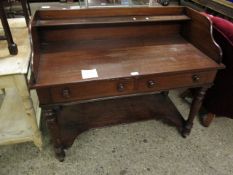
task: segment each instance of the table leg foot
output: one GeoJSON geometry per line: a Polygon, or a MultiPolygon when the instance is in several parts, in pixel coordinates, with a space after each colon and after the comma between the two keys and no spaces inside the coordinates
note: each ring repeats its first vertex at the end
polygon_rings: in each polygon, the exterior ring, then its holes
{"type": "Polygon", "coordinates": [[[65,159],[65,152],[63,148],[61,147],[57,148],[54,148],[56,158],[61,162],[63,162],[65,159]]]}
{"type": "Polygon", "coordinates": [[[181,132],[182,137],[185,138],[189,135],[190,135],[191,129],[192,129],[192,125],[189,125],[185,124],[181,132]]]}
{"type": "Polygon", "coordinates": [[[59,107],[55,107],[48,109],[44,109],[43,111],[46,118],[46,122],[50,135],[52,139],[55,155],[57,159],[61,162],[64,161],[65,157],[65,152],[63,146],[62,139],[61,141],[60,129],[58,123],[57,115],[61,108],[59,107]]]}
{"type": "Polygon", "coordinates": [[[17,45],[14,43],[12,45],[11,43],[8,47],[9,51],[11,55],[17,55],[18,51],[17,45]]]}

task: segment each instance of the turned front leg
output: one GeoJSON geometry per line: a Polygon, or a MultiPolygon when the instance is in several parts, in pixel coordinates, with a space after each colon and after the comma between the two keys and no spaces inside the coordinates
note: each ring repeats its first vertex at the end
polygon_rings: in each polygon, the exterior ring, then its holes
{"type": "Polygon", "coordinates": [[[185,137],[189,135],[191,131],[193,125],[193,121],[198,112],[199,111],[202,104],[202,101],[206,92],[206,90],[209,88],[205,87],[201,87],[203,88],[199,88],[196,95],[193,100],[191,106],[188,118],[183,127],[182,133],[181,133],[183,137],[185,137]]]}
{"type": "Polygon", "coordinates": [[[53,144],[56,157],[60,162],[64,161],[65,155],[64,149],[62,143],[60,134],[60,130],[57,119],[57,113],[58,113],[60,109],[58,108],[54,108],[50,109],[46,109],[44,110],[44,114],[46,118],[46,121],[47,127],[49,131],[50,135],[52,139],[53,144]]]}

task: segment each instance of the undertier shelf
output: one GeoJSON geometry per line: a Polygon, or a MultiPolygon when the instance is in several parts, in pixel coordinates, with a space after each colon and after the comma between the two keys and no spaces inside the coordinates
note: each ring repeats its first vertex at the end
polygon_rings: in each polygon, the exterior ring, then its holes
{"type": "Polygon", "coordinates": [[[185,121],[168,96],[164,94],[148,94],[146,95],[142,95],[111,99],[100,100],[92,102],[92,101],[80,103],[75,105],[67,106],[63,106],[62,110],[58,113],[58,119],[60,124],[61,134],[62,140],[65,140],[64,148],[71,146],[77,135],[89,129],[101,127],[109,126],[117,124],[121,124],[154,119],[159,120],[171,126],[175,126],[180,132],[185,121]]]}
{"type": "Polygon", "coordinates": [[[33,132],[27,117],[26,113],[22,107],[22,103],[21,99],[17,93],[17,90],[14,88],[8,88],[10,89],[6,89],[6,91],[0,110],[0,145],[17,143],[29,141],[33,141],[33,136],[32,134],[33,132]]]}

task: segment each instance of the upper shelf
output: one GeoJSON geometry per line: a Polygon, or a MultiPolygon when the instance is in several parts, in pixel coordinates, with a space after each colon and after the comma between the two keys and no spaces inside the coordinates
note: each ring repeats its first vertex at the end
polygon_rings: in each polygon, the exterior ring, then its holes
{"type": "Polygon", "coordinates": [[[131,16],[111,17],[97,17],[85,18],[65,19],[42,20],[38,20],[35,25],[38,26],[55,26],[74,25],[88,25],[107,24],[115,24],[134,23],[147,23],[154,22],[173,21],[184,21],[191,20],[191,18],[185,15],[167,15],[165,16],[131,16]]]}
{"type": "MultiPolygon", "coordinates": [[[[51,61],[59,67],[64,64],[63,61],[72,66],[74,65],[74,70],[77,71],[77,67],[80,63],[74,64],[70,61],[78,61],[83,60],[90,61],[94,60],[100,62],[104,57],[108,61],[117,62],[120,60],[121,65],[127,66],[129,64],[127,61],[131,60],[130,64],[135,62],[135,58],[140,60],[136,66],[140,67],[142,65],[140,61],[148,58],[152,60],[160,54],[161,59],[168,55],[168,44],[173,52],[168,57],[174,56],[178,59],[183,58],[183,53],[192,48],[197,48],[201,52],[196,55],[204,54],[200,58],[206,57],[212,59],[219,63],[221,62],[221,50],[213,39],[212,32],[212,25],[208,18],[196,11],[186,7],[174,7],[128,8],[105,8],[70,10],[45,10],[43,11],[37,10],[31,22],[31,30],[33,53],[33,72],[35,83],[33,84],[44,86],[49,82],[45,81],[47,75],[43,77],[42,72],[51,71],[51,61]],[[180,40],[175,39],[179,37],[187,42],[180,48],[180,40]],[[120,50],[111,50],[123,47],[122,54],[119,55],[120,50]],[[180,55],[177,57],[177,50],[181,51],[180,55]],[[42,69],[44,62],[49,63],[42,69]],[[176,44],[178,48],[173,48],[176,44]],[[187,48],[188,43],[191,46],[187,48]],[[129,53],[132,57],[128,57],[129,53]],[[62,60],[64,55],[66,58],[62,60]],[[186,51],[183,51],[184,47],[186,51]]],[[[190,63],[190,58],[195,57],[195,53],[187,56],[187,62],[190,63]]],[[[197,68],[202,60],[197,59],[197,68]]],[[[64,66],[64,72],[71,70],[64,66]]],[[[67,77],[61,74],[65,82],[67,77]]],[[[77,81],[77,74],[75,74],[74,81],[77,81]]],[[[148,62],[148,66],[152,65],[156,65],[148,62]]],[[[61,69],[56,69],[62,73],[61,69]]],[[[55,79],[52,75],[50,79],[55,79]]],[[[143,70],[147,71],[147,67],[143,70]]],[[[89,62],[86,66],[90,65],[89,62]]]]}

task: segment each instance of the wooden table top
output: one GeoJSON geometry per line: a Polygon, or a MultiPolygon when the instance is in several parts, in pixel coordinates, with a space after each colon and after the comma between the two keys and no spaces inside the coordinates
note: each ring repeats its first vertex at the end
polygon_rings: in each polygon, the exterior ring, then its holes
{"type": "Polygon", "coordinates": [[[44,46],[41,56],[41,60],[39,68],[39,72],[37,82],[37,86],[55,85],[69,83],[73,83],[94,80],[99,80],[117,78],[128,77],[132,76],[130,72],[137,72],[141,75],[171,73],[184,71],[203,70],[219,68],[220,65],[215,62],[192,45],[180,36],[170,36],[166,39],[148,40],[141,40],[141,43],[130,40],[123,42],[119,40],[119,42],[108,40],[97,40],[96,43],[91,45],[85,42],[68,45],[62,43],[63,47],[59,47],[59,44],[53,44],[44,46]],[[98,78],[82,79],[81,70],[88,70],[90,69],[96,69],[98,74],[98,78]],[[103,44],[109,41],[109,45],[103,44]],[[107,46],[104,49],[101,45],[107,46]],[[114,46],[117,42],[117,47],[114,46]]]}

